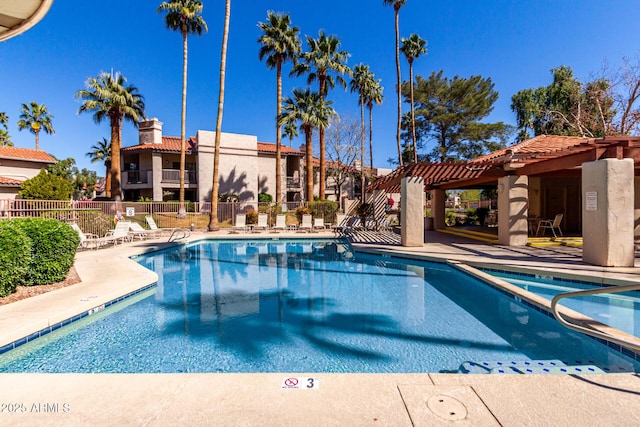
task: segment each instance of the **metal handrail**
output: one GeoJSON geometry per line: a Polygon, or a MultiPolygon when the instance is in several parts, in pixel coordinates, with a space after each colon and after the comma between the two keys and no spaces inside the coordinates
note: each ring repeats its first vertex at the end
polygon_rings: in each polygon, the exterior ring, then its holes
{"type": "Polygon", "coordinates": [[[190,235],[190,230],[186,229],[177,228],[172,231],[172,232],[168,240],[168,242],[172,242],[184,239],[189,237],[190,235]]]}
{"type": "Polygon", "coordinates": [[[612,286],[595,289],[567,292],[561,293],[554,296],[551,302],[551,309],[554,316],[561,324],[570,329],[617,344],[640,353],[640,344],[624,339],[615,337],[609,334],[585,327],[565,320],[559,312],[557,306],[559,301],[564,298],[579,296],[584,296],[608,293],[615,293],[629,291],[635,291],[640,290],[640,284],[634,284],[634,285],[612,286]]]}

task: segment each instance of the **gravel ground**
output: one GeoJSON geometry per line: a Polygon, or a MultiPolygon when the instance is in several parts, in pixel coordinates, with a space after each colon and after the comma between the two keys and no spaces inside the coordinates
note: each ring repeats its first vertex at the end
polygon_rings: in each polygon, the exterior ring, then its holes
{"type": "Polygon", "coordinates": [[[48,292],[78,283],[81,281],[74,267],[72,267],[64,281],[55,284],[34,286],[18,286],[16,292],[0,299],[0,306],[48,292]]]}

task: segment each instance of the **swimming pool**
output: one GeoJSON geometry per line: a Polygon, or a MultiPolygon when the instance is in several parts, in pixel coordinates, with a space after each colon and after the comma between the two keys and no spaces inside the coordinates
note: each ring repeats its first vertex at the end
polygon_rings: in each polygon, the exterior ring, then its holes
{"type": "Polygon", "coordinates": [[[499,368],[505,363],[520,367],[536,363],[575,367],[587,371],[640,372],[640,363],[587,337],[563,328],[554,320],[445,264],[430,263],[354,252],[347,242],[333,239],[283,240],[203,241],[141,256],[135,260],[159,274],[157,286],[136,296],[0,356],[0,372],[120,372],[124,373],[187,372],[483,372],[499,368]]]}
{"type": "MultiPolygon", "coordinates": [[[[583,297],[566,298],[561,301],[561,305],[565,306],[590,317],[602,323],[636,336],[640,336],[640,292],[634,291],[612,294],[602,294],[583,297]]],[[[598,285],[584,281],[563,279],[547,275],[536,275],[494,270],[487,270],[491,275],[501,278],[514,285],[550,300],[559,293],[590,289],[596,289],[598,285]]]]}

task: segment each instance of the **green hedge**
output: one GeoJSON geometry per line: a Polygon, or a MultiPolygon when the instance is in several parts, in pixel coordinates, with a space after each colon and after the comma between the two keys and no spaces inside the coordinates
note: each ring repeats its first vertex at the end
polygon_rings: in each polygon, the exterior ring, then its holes
{"type": "Polygon", "coordinates": [[[2,220],[0,223],[0,266],[0,297],[4,297],[16,291],[17,286],[23,284],[31,256],[31,240],[14,220],[2,220]]]}
{"type": "Polygon", "coordinates": [[[80,239],[78,233],[67,224],[51,219],[27,218],[13,220],[31,240],[31,257],[24,283],[26,286],[50,284],[64,280],[69,270],[73,266],[75,254],[80,239]]]}

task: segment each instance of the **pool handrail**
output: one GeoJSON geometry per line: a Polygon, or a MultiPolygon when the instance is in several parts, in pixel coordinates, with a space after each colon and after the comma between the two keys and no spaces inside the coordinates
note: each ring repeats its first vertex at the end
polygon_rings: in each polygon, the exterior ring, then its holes
{"type": "Polygon", "coordinates": [[[554,316],[559,323],[568,328],[605,341],[614,343],[626,348],[631,349],[636,352],[640,352],[640,338],[637,337],[639,342],[634,342],[592,329],[567,321],[558,311],[558,302],[562,299],[577,296],[585,296],[606,293],[614,293],[630,291],[636,291],[640,290],[640,283],[632,285],[616,285],[593,289],[565,292],[555,295],[552,300],[550,307],[554,316]]]}
{"type": "Polygon", "coordinates": [[[189,237],[191,233],[188,229],[177,228],[172,231],[172,232],[168,240],[168,242],[173,242],[184,239],[189,237]]]}

